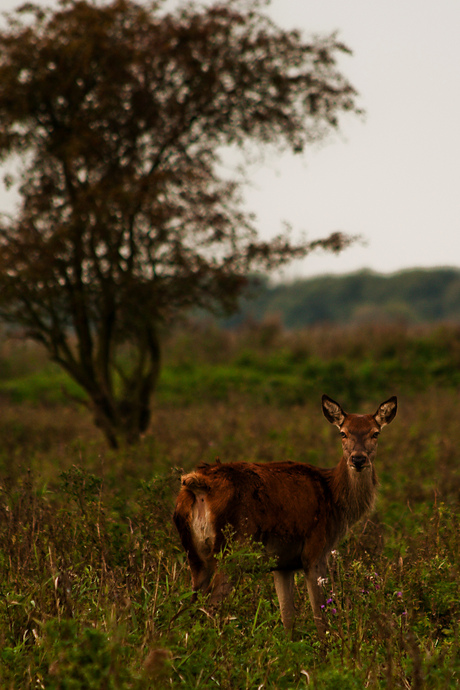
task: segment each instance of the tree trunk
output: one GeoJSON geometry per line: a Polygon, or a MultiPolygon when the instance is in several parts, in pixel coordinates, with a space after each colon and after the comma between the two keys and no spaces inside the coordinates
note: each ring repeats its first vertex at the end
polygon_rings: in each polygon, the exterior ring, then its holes
{"type": "Polygon", "coordinates": [[[130,374],[125,376],[123,380],[123,393],[119,399],[108,395],[99,390],[90,392],[90,396],[96,424],[104,434],[110,446],[115,449],[123,445],[132,445],[138,442],[141,436],[148,428],[151,416],[151,399],[159,378],[160,368],[160,349],[159,342],[154,331],[150,328],[144,335],[143,342],[139,344],[137,352],[138,364],[130,374]]]}

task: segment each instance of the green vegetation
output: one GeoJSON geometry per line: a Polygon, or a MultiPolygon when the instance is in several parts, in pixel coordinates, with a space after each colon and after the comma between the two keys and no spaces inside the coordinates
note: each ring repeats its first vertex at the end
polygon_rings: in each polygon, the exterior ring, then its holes
{"type": "Polygon", "coordinates": [[[191,309],[233,311],[252,271],[270,271],[319,248],[338,252],[355,240],[338,231],[320,240],[294,242],[287,231],[269,241],[260,239],[254,218],[243,208],[240,188],[246,148],[274,146],[297,153],[336,130],[343,114],[358,113],[355,90],[337,68],[338,56],[350,50],[332,34],[305,42],[299,31],[285,31],[266,16],[259,0],[171,7],[132,0],[60,0],[49,5],[27,3],[5,18],[0,29],[0,161],[11,160],[18,173],[4,182],[15,187],[21,201],[13,216],[0,213],[0,319],[46,348],[48,355],[85,393],[85,400],[111,447],[137,443],[151,421],[150,403],[161,370],[163,328],[191,309]],[[221,152],[227,146],[243,150],[233,172],[222,175],[221,152]]]}
{"type": "Polygon", "coordinates": [[[139,446],[110,451],[93,425],[86,409],[74,398],[68,400],[41,352],[29,344],[3,346],[0,355],[0,687],[15,689],[259,688],[451,688],[459,684],[460,558],[460,482],[458,438],[460,331],[453,327],[407,329],[400,326],[361,329],[317,328],[312,331],[285,333],[274,322],[232,333],[193,323],[169,340],[163,376],[153,408],[153,433],[147,433],[139,446]],[[358,524],[334,555],[327,584],[330,631],[326,646],[318,642],[302,574],[297,579],[298,622],[292,639],[283,632],[272,580],[261,554],[233,544],[222,560],[237,584],[233,594],[214,611],[202,599],[192,604],[186,560],[170,518],[181,472],[204,460],[299,460],[329,467],[339,461],[339,438],[320,413],[320,395],[325,391],[351,411],[369,411],[390,393],[399,395],[399,414],[381,441],[376,464],[381,484],[376,510],[367,522],[358,524]],[[39,397],[34,381],[43,381],[39,397]]]}
{"type": "Polygon", "coordinates": [[[412,269],[386,275],[366,271],[340,276],[323,276],[277,285],[262,282],[261,286],[252,290],[251,298],[242,302],[241,311],[226,322],[230,325],[238,324],[248,318],[260,320],[276,313],[286,328],[299,328],[318,323],[409,323],[428,323],[446,320],[460,321],[460,270],[455,268],[439,268],[435,269],[412,269]]]}

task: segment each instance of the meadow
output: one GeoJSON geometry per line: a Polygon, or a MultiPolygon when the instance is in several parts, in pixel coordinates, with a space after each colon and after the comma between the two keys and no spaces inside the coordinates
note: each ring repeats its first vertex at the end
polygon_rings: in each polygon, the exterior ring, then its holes
{"type": "Polygon", "coordinates": [[[109,451],[80,399],[82,394],[33,344],[2,339],[0,347],[0,688],[79,690],[170,688],[305,688],[346,690],[356,688],[452,688],[460,685],[460,451],[460,327],[452,325],[410,327],[395,325],[340,328],[331,326],[287,333],[273,320],[227,332],[209,323],[189,323],[165,340],[163,374],[154,400],[152,426],[138,446],[109,451]],[[376,463],[380,486],[375,512],[353,529],[332,558],[327,585],[329,632],[325,645],[318,641],[302,573],[296,577],[297,624],[291,637],[283,632],[272,578],[259,548],[230,544],[221,562],[236,583],[233,593],[218,608],[210,609],[203,597],[192,604],[187,563],[171,520],[181,472],[205,460],[293,460],[328,467],[340,461],[340,435],[321,415],[320,394],[327,393],[350,412],[374,412],[381,401],[397,394],[399,405],[396,420],[382,433],[376,463]]]}

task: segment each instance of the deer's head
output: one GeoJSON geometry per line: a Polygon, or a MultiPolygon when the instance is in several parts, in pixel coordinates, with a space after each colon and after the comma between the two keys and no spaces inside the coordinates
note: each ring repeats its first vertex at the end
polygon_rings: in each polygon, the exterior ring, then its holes
{"type": "Polygon", "coordinates": [[[323,394],[322,401],[322,409],[327,420],[338,427],[342,438],[343,456],[349,468],[356,473],[371,468],[376,453],[378,437],[382,428],[388,424],[394,419],[397,409],[397,398],[393,396],[381,404],[374,415],[367,415],[347,414],[338,403],[323,394]]]}

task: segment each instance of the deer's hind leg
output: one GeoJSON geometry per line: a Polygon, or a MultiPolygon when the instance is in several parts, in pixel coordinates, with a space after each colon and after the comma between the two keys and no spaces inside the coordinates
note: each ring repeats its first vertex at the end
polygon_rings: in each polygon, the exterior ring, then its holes
{"type": "Polygon", "coordinates": [[[222,600],[229,592],[231,587],[226,576],[217,567],[217,561],[215,557],[217,550],[217,536],[211,514],[204,495],[197,493],[192,507],[190,519],[190,531],[193,548],[187,553],[192,576],[192,587],[195,592],[201,591],[206,594],[210,594],[210,603],[215,604],[222,600]]]}
{"type": "Polygon", "coordinates": [[[209,593],[211,584],[216,567],[214,560],[207,561],[203,561],[198,555],[193,547],[188,551],[187,556],[188,561],[191,574],[191,579],[192,589],[194,593],[194,600],[198,592],[209,593]]]}

